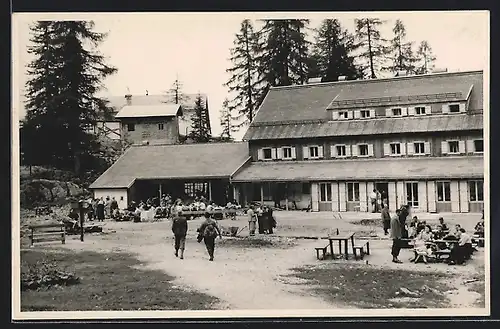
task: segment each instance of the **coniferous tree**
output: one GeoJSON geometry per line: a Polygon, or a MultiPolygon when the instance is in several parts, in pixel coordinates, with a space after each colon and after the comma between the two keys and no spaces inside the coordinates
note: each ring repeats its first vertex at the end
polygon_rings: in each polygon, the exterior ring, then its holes
{"type": "Polygon", "coordinates": [[[412,49],[412,42],[406,41],[406,29],[402,21],[398,19],[395,23],[393,30],[394,35],[390,43],[388,50],[390,63],[389,66],[383,68],[384,70],[395,73],[399,71],[403,71],[407,74],[411,74],[415,73],[415,64],[417,61],[412,49]]]}
{"type": "Polygon", "coordinates": [[[365,76],[373,79],[377,77],[377,73],[381,64],[383,63],[385,54],[387,53],[386,42],[382,37],[380,31],[380,27],[385,23],[377,18],[364,18],[355,20],[356,30],[356,38],[357,42],[355,48],[360,49],[359,57],[368,62],[360,67],[361,68],[365,76]]]}
{"type": "Polygon", "coordinates": [[[416,53],[417,58],[416,69],[416,74],[426,74],[431,72],[434,67],[434,63],[436,59],[428,42],[424,40],[420,44],[416,53]]]}
{"type": "Polygon", "coordinates": [[[87,132],[88,127],[94,127],[99,113],[110,111],[107,100],[95,96],[103,87],[103,79],[116,72],[116,68],[105,64],[105,58],[95,49],[105,39],[106,34],[93,32],[94,23],[90,21],[52,21],[36,23],[32,28],[32,46],[27,50],[37,57],[28,66],[29,81],[27,83],[27,115],[24,124],[43,146],[43,157],[39,162],[66,168],[74,168],[78,173],[81,165],[89,167],[99,150],[99,144],[95,136],[87,132]]]}
{"type": "Polygon", "coordinates": [[[186,96],[184,93],[183,89],[183,85],[178,76],[177,76],[171,87],[167,92],[167,94],[168,100],[164,103],[168,103],[181,104],[186,100],[186,96]]]}
{"type": "Polygon", "coordinates": [[[198,94],[195,101],[194,113],[191,119],[191,131],[189,137],[196,143],[205,143],[210,141],[210,132],[208,120],[208,117],[205,112],[208,110],[203,97],[201,94],[198,94]]]}
{"type": "Polygon", "coordinates": [[[234,48],[231,49],[231,55],[230,59],[233,66],[225,71],[231,74],[231,77],[225,85],[228,87],[230,92],[234,93],[231,110],[237,113],[232,113],[240,122],[237,126],[238,128],[252,121],[257,107],[257,100],[261,92],[261,87],[258,80],[258,68],[256,58],[259,45],[258,34],[254,32],[253,26],[250,20],[247,19],[242,21],[240,31],[236,34],[234,42],[234,48]]]}
{"type": "Polygon", "coordinates": [[[308,42],[306,41],[304,32],[309,20],[264,20],[264,25],[262,29],[259,33],[262,37],[263,41],[258,59],[259,61],[259,69],[260,81],[264,83],[266,87],[273,86],[285,86],[293,84],[303,84],[307,82],[308,42]]]}
{"type": "Polygon", "coordinates": [[[354,40],[352,35],[347,30],[343,30],[338,20],[334,19],[325,19],[316,31],[315,42],[311,58],[310,77],[313,77],[312,72],[317,73],[316,77],[321,77],[323,82],[336,81],[339,76],[345,76],[349,79],[355,79],[361,77],[362,74],[354,64],[354,59],[350,54],[354,47],[354,40]]]}
{"type": "Polygon", "coordinates": [[[233,118],[231,114],[232,110],[233,110],[229,104],[229,100],[226,98],[223,102],[222,107],[220,111],[220,124],[222,128],[222,132],[221,132],[220,136],[223,141],[231,141],[233,140],[232,136],[232,132],[236,131],[234,126],[232,122],[233,118]]]}

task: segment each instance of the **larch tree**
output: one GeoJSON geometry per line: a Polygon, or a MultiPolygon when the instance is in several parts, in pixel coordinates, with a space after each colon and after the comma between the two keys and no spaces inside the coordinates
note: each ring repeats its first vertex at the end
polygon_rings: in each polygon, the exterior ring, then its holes
{"type": "Polygon", "coordinates": [[[222,131],[220,135],[221,140],[226,141],[233,141],[232,134],[237,128],[233,124],[233,118],[231,113],[234,109],[230,104],[229,98],[225,98],[223,102],[222,107],[220,111],[220,123],[222,131]]]}
{"type": "Polygon", "coordinates": [[[402,21],[398,19],[396,21],[392,31],[393,31],[393,37],[390,41],[390,45],[388,49],[389,61],[390,61],[389,65],[383,68],[386,71],[397,73],[401,70],[407,74],[414,74],[416,69],[415,65],[417,61],[412,49],[413,43],[406,40],[406,29],[402,21]]]}
{"type": "Polygon", "coordinates": [[[199,93],[196,98],[195,103],[194,112],[191,118],[191,131],[189,137],[196,143],[204,143],[209,142],[211,137],[210,130],[210,125],[208,121],[209,117],[205,113],[208,109],[203,96],[199,93]]]}
{"type": "Polygon", "coordinates": [[[339,76],[345,76],[349,79],[356,79],[362,76],[362,72],[358,69],[354,63],[354,59],[351,55],[354,45],[354,37],[348,31],[343,29],[337,19],[324,19],[319,28],[315,30],[315,41],[311,58],[310,77],[321,77],[323,82],[337,81],[339,76]]]}
{"type": "Polygon", "coordinates": [[[251,21],[247,19],[242,21],[239,32],[235,35],[234,46],[230,51],[231,56],[230,60],[233,66],[225,71],[232,75],[225,85],[234,96],[230,101],[233,105],[231,107],[231,114],[236,118],[238,122],[235,126],[237,128],[252,122],[257,108],[257,101],[262,91],[258,79],[257,55],[259,46],[258,34],[255,32],[251,21]]]}
{"type": "Polygon", "coordinates": [[[258,59],[260,80],[267,86],[285,86],[295,84],[303,84],[307,82],[308,69],[307,68],[309,46],[305,36],[305,29],[309,22],[308,20],[297,20],[264,20],[264,25],[262,29],[259,33],[263,38],[258,59]]]}
{"type": "Polygon", "coordinates": [[[51,165],[61,168],[73,168],[78,174],[82,168],[89,169],[95,165],[95,160],[99,157],[100,145],[95,136],[87,130],[94,127],[99,115],[110,111],[107,100],[97,96],[98,92],[104,88],[103,79],[117,71],[114,67],[107,65],[104,57],[98,52],[97,47],[104,41],[106,34],[94,32],[94,23],[90,21],[51,21],[49,22],[37,22],[32,28],[32,46],[27,50],[35,55],[35,59],[28,66],[29,79],[27,83],[26,103],[27,115],[22,127],[29,127],[32,138],[43,144],[42,156],[40,164],[51,165]]]}
{"type": "Polygon", "coordinates": [[[365,18],[361,19],[355,19],[356,33],[355,32],[356,40],[355,48],[360,50],[358,56],[366,61],[368,63],[363,64],[361,68],[365,76],[373,79],[377,77],[377,73],[380,69],[380,65],[384,62],[387,51],[386,42],[381,35],[380,28],[384,23],[383,21],[377,18],[365,18]]]}
{"type": "Polygon", "coordinates": [[[434,68],[434,63],[436,59],[428,42],[424,40],[420,44],[416,53],[417,62],[416,65],[416,74],[426,74],[431,72],[434,68]]]}
{"type": "Polygon", "coordinates": [[[186,96],[183,90],[183,84],[179,78],[178,75],[175,80],[172,84],[170,89],[167,92],[167,96],[168,100],[164,102],[167,103],[181,104],[186,100],[186,96]]]}

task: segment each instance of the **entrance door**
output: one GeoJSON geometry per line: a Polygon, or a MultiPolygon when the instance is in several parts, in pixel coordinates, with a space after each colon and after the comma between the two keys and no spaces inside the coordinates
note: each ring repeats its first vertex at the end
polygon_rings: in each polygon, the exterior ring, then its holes
{"type": "MultiPolygon", "coordinates": [[[[375,189],[380,192],[381,196],[381,203],[384,205],[389,203],[388,183],[386,182],[379,182],[375,183],[375,189]]],[[[373,191],[369,191],[370,194],[373,191]]]]}
{"type": "Polygon", "coordinates": [[[407,182],[406,185],[407,203],[413,208],[417,208],[419,207],[418,190],[418,183],[416,182],[407,182]]]}

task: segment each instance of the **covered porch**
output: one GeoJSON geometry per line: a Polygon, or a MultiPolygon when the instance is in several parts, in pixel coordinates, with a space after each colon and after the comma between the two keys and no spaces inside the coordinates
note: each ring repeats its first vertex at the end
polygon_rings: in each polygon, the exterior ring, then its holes
{"type": "Polygon", "coordinates": [[[310,182],[276,181],[266,181],[262,182],[233,182],[233,191],[234,199],[241,205],[246,205],[253,202],[258,202],[270,206],[287,210],[299,210],[310,209],[311,205],[311,186],[310,182]]]}

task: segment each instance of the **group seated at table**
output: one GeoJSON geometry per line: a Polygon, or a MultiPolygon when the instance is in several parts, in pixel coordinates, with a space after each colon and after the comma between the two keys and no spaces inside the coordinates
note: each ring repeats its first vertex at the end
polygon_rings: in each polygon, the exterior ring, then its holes
{"type": "Polygon", "coordinates": [[[459,224],[455,225],[454,229],[451,233],[447,228],[442,218],[440,218],[440,223],[433,232],[430,225],[425,224],[425,222],[415,223],[412,227],[416,228],[412,233],[416,234],[412,236],[414,247],[414,258],[412,261],[416,262],[421,259],[426,263],[428,259],[439,260],[438,253],[450,254],[447,260],[450,265],[462,264],[471,257],[474,250],[471,237],[459,224]]]}

